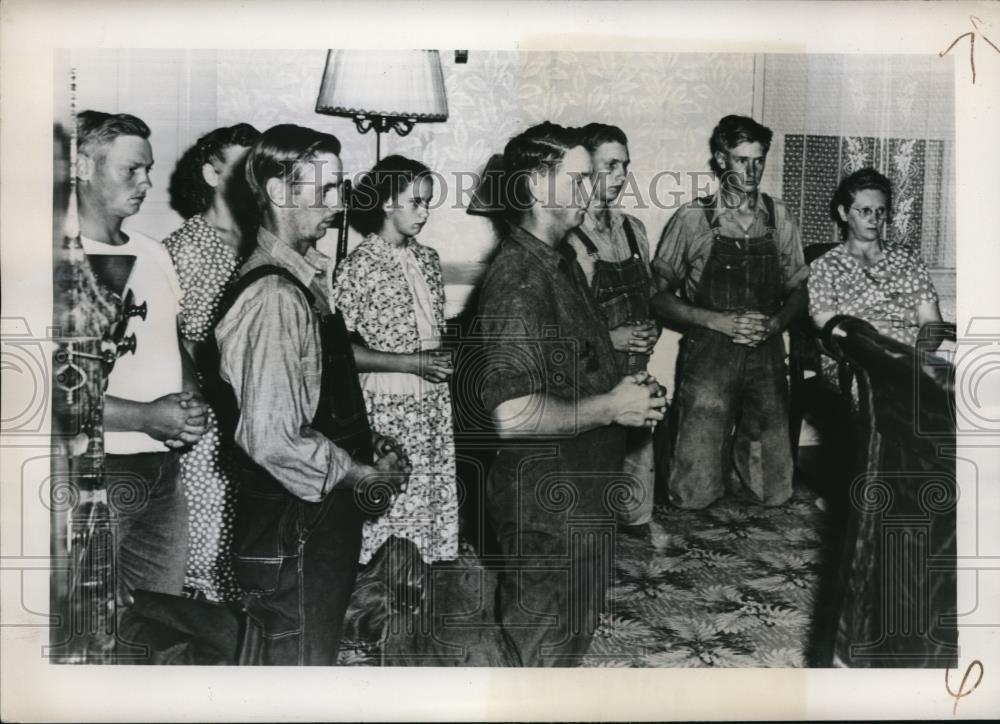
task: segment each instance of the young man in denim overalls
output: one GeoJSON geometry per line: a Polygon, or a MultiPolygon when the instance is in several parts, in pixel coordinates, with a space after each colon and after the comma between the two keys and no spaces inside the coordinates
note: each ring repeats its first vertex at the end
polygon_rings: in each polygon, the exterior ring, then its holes
{"type": "Polygon", "coordinates": [[[706,507],[729,491],[759,504],[780,505],[791,496],[793,467],[788,424],[788,394],[782,333],[806,305],[805,281],[808,275],[797,227],[783,203],[758,190],[773,132],[749,117],[730,115],[720,120],[710,139],[711,165],[720,182],[716,194],[686,204],[668,221],[652,264],[657,292],[651,303],[658,320],[683,328],[674,399],[676,436],[668,488],[672,504],[693,509],[706,507]]]}
{"type": "MultiPolygon", "coordinates": [[[[639,219],[623,212],[617,202],[628,177],[630,161],[627,136],[619,127],[598,123],[592,123],[579,129],[581,142],[590,153],[594,168],[593,195],[582,224],[573,230],[568,240],[574,249],[591,291],[606,320],[620,375],[646,370],[651,353],[659,335],[658,327],[652,320],[649,302],[653,289],[649,265],[650,251],[645,227],[639,219]]],[[[652,433],[649,428],[641,427],[627,430],[624,471],[627,475],[624,492],[617,513],[618,529],[626,534],[647,537],[653,510],[654,478],[652,433]]]]}

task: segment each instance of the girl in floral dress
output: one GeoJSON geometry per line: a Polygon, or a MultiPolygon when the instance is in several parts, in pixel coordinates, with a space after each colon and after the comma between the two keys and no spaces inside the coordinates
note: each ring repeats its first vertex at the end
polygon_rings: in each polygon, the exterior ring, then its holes
{"type": "MultiPolygon", "coordinates": [[[[242,124],[209,132],[184,154],[172,176],[170,188],[173,206],[187,219],[183,225],[164,240],[183,289],[179,323],[183,343],[203,383],[206,375],[214,375],[211,337],[221,311],[219,306],[224,293],[237,278],[244,238],[250,234],[240,184],[230,181],[242,179],[240,161],[260,134],[251,125],[242,124]]],[[[235,601],[241,595],[229,562],[235,494],[229,458],[220,440],[217,418],[210,409],[208,429],[202,440],[182,457],[182,478],[189,511],[189,547],[185,586],[185,594],[213,601],[235,601]]]]}
{"type": "Polygon", "coordinates": [[[355,188],[351,222],[366,238],[338,265],[333,292],[334,306],[342,313],[346,326],[356,337],[354,352],[372,428],[398,441],[413,469],[408,483],[386,514],[365,524],[360,562],[366,565],[382,545],[393,536],[408,540],[417,547],[424,564],[458,557],[458,507],[451,399],[447,382],[452,373],[450,354],[440,348],[439,332],[444,322],[444,297],[441,266],[437,252],[415,240],[428,218],[433,185],[429,169],[421,163],[399,156],[388,156],[361,178],[355,188]]]}

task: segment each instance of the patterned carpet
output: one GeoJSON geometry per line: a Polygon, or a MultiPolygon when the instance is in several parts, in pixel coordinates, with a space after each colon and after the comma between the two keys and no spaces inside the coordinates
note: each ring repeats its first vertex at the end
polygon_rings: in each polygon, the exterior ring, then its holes
{"type": "MultiPolygon", "coordinates": [[[[761,508],[725,498],[705,511],[691,512],[668,507],[656,508],[650,541],[621,536],[616,546],[616,574],[607,612],[583,665],[590,667],[799,667],[811,665],[823,627],[818,625],[821,582],[833,580],[826,570],[832,560],[828,518],[815,504],[816,494],[798,486],[792,499],[780,508],[761,508]]],[[[432,654],[405,655],[413,639],[402,635],[390,636],[384,647],[361,640],[366,637],[348,621],[355,642],[343,646],[342,665],[377,665],[387,650],[395,651],[383,662],[463,665],[461,661],[435,661],[432,654]]],[[[492,576],[481,568],[469,549],[452,573],[462,575],[471,599],[488,602],[492,576]]],[[[492,615],[487,604],[477,615],[483,619],[492,615]]]]}
{"type": "Polygon", "coordinates": [[[656,509],[652,544],[625,538],[619,547],[616,581],[606,621],[596,635],[585,666],[646,667],[805,667],[814,641],[814,617],[822,567],[827,564],[823,512],[815,506],[815,494],[799,488],[790,502],[778,508],[757,507],[726,499],[701,512],[671,508],[656,509]]]}

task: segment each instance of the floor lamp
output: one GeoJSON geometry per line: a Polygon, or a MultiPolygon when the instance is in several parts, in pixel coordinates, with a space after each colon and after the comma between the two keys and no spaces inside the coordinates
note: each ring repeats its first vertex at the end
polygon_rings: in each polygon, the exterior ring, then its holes
{"type": "Polygon", "coordinates": [[[440,58],[438,50],[329,50],[315,110],[319,113],[350,117],[361,134],[374,130],[376,138],[376,164],[381,158],[381,134],[394,131],[400,136],[406,136],[417,122],[438,122],[448,120],[448,109],[440,58]]]}

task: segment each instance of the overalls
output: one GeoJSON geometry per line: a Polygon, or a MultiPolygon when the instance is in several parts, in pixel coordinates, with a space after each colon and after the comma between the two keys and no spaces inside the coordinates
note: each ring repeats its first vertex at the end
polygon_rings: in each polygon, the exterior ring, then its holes
{"type": "MultiPolygon", "coordinates": [[[[788,429],[788,396],[782,336],[777,333],[756,347],[734,343],[729,336],[699,326],[686,333],[681,341],[675,397],[676,439],[669,483],[670,502],[682,508],[703,508],[721,497],[728,486],[730,492],[766,505],[779,505],[791,497],[793,468],[788,429]]],[[[785,290],[775,237],[773,201],[766,195],[761,194],[769,219],[765,236],[743,239],[723,237],[711,199],[701,202],[714,235],[711,251],[692,302],[697,307],[718,311],[755,310],[770,316],[781,310],[785,290]]]]}
{"type": "MultiPolygon", "coordinates": [[[[239,583],[245,594],[244,607],[252,623],[245,643],[245,663],[280,665],[336,665],[343,621],[355,581],[364,515],[356,503],[353,491],[335,487],[321,503],[306,502],[295,496],[241,450],[236,448],[240,486],[236,507],[234,539],[234,566],[239,583]]],[[[371,465],[373,457],[372,437],[346,327],[340,313],[324,314],[316,307],[314,295],[290,273],[277,266],[259,266],[238,280],[228,299],[233,300],[252,283],[267,275],[280,275],[298,286],[320,318],[322,361],[321,396],[311,426],[349,453],[357,461],[371,465]]]]}
{"type": "MultiPolygon", "coordinates": [[[[631,257],[623,261],[614,262],[601,259],[597,247],[580,226],[573,230],[592,260],[594,269],[591,284],[591,292],[606,320],[609,331],[623,324],[646,320],[652,316],[649,302],[651,278],[639,250],[630,222],[625,218],[623,226],[631,257]]],[[[646,427],[630,428],[626,431],[626,449],[623,472],[626,476],[627,494],[616,500],[616,519],[625,525],[641,525],[651,521],[654,501],[654,459],[651,433],[646,427]]],[[[620,373],[624,375],[646,370],[650,355],[614,351],[620,373]]]]}

